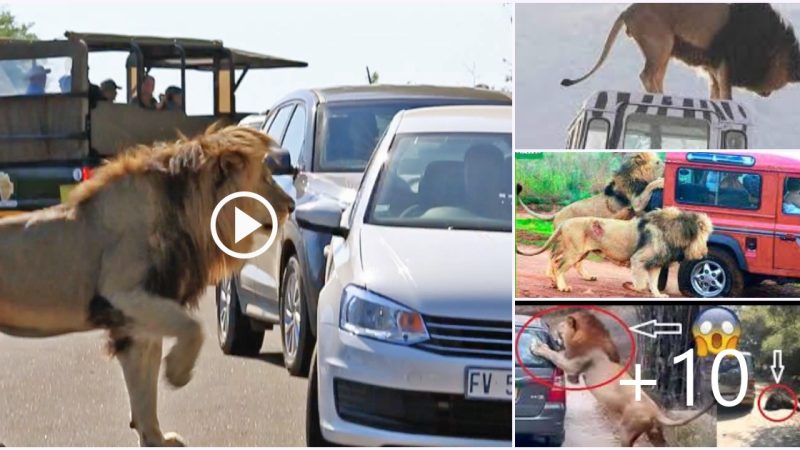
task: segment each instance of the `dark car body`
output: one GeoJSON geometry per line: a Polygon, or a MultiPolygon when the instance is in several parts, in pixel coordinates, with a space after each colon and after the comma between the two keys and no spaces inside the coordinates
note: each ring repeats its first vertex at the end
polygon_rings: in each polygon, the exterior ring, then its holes
{"type": "MultiPolygon", "coordinates": [[[[516,446],[537,446],[542,444],[559,446],[563,443],[565,435],[566,390],[536,382],[523,370],[519,360],[515,360],[515,436],[516,446]]],[[[548,325],[540,319],[534,319],[525,329],[518,342],[518,352],[526,368],[536,376],[556,386],[563,386],[565,382],[564,373],[550,362],[531,353],[529,349],[532,344],[544,343],[551,348],[556,348],[556,344],[550,334],[548,325]]],[[[515,333],[519,333],[529,317],[516,315],[515,320],[515,333]]]]}
{"type": "MultiPolygon", "coordinates": [[[[345,206],[353,200],[363,172],[375,146],[394,115],[401,110],[444,105],[511,105],[511,100],[506,94],[484,89],[425,86],[352,86],[301,90],[286,96],[270,109],[263,130],[290,153],[296,174],[276,176],[276,180],[298,205],[324,197],[333,199],[345,206]]],[[[304,359],[309,358],[316,333],[317,298],[325,280],[326,257],[323,251],[331,240],[331,235],[300,228],[292,215],[280,230],[275,242],[267,252],[247,262],[234,283],[241,313],[261,326],[271,327],[284,321],[284,328],[290,325],[292,315],[306,327],[301,333],[310,333],[309,338],[299,334],[304,359]],[[301,311],[293,312],[281,307],[281,296],[287,292],[281,282],[290,258],[295,258],[300,274],[301,311]]],[[[307,360],[301,370],[289,369],[294,373],[306,372],[307,360]]]]}

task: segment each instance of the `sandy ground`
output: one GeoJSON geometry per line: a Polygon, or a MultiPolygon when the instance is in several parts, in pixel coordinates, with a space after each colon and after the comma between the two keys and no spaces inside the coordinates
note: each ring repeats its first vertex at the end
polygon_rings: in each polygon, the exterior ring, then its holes
{"type": "MultiPolygon", "coordinates": [[[[742,408],[728,409],[718,408],[717,439],[719,447],[800,447],[800,413],[796,413],[787,421],[779,423],[769,422],[759,412],[755,406],[751,409],[743,407],[742,408]]],[[[788,410],[765,412],[775,418],[786,417],[788,410]]],[[[764,383],[757,383],[756,392],[760,392],[764,387],[764,383]]]]}

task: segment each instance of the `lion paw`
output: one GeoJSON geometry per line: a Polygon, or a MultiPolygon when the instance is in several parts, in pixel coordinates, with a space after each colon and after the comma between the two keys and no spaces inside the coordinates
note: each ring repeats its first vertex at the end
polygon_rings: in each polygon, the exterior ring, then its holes
{"type": "Polygon", "coordinates": [[[186,445],[184,440],[178,433],[172,432],[164,433],[163,442],[163,446],[176,447],[185,447],[186,445]]]}
{"type": "Polygon", "coordinates": [[[531,346],[530,350],[534,355],[538,356],[542,356],[546,355],[549,349],[546,345],[542,343],[538,343],[537,345],[531,346]]]}
{"type": "Polygon", "coordinates": [[[657,294],[653,294],[654,297],[659,298],[669,298],[669,295],[663,293],[659,293],[657,294]]]}
{"type": "Polygon", "coordinates": [[[166,366],[165,375],[168,382],[173,386],[177,388],[185,386],[192,379],[192,364],[188,364],[183,361],[173,353],[170,353],[165,359],[166,366]]]}
{"type": "Polygon", "coordinates": [[[571,292],[571,287],[569,286],[566,286],[558,288],[559,291],[564,292],[571,292]]]}

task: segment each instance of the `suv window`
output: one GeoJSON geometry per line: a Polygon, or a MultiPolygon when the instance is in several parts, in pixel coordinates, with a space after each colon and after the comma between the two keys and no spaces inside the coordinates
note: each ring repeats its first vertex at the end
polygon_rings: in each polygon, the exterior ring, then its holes
{"type": "Polygon", "coordinates": [[[624,149],[668,149],[672,150],[689,149],[707,149],[709,144],[709,125],[707,121],[698,119],[651,115],[640,113],[632,113],[626,119],[624,137],[624,149]]]}
{"type": "Polygon", "coordinates": [[[290,153],[292,163],[296,165],[299,160],[299,156],[303,146],[306,128],[306,112],[304,106],[298,105],[295,110],[291,120],[289,123],[282,141],[281,146],[290,153]]]}
{"type": "MultiPolygon", "coordinates": [[[[527,368],[553,368],[553,364],[549,361],[539,356],[535,355],[531,352],[531,347],[543,343],[552,349],[555,347],[548,333],[544,330],[527,327],[525,331],[519,338],[519,356],[527,368]]],[[[521,327],[516,326],[516,333],[520,333],[521,327]]],[[[519,366],[519,361],[515,359],[515,364],[519,366]]]]}
{"type": "Polygon", "coordinates": [[[800,178],[794,177],[787,177],[784,183],[784,190],[782,208],[784,214],[795,215],[800,215],[800,178]]]}
{"type": "Polygon", "coordinates": [[[67,93],[71,92],[71,73],[72,61],[71,57],[51,57],[45,58],[10,60],[0,60],[0,97],[22,95],[37,95],[67,93]]]}
{"type": "Polygon", "coordinates": [[[676,201],[680,203],[705,205],[739,209],[749,209],[754,210],[759,208],[762,182],[761,176],[757,174],[728,171],[682,167],[678,169],[676,185],[676,201]]]}
{"type": "Polygon", "coordinates": [[[295,107],[295,104],[290,104],[279,109],[274,118],[265,132],[277,142],[281,142],[288,122],[295,107]]]}

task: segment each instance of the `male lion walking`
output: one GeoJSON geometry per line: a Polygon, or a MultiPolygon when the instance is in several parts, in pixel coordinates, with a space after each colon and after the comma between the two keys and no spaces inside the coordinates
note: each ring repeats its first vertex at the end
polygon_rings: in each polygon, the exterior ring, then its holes
{"type": "MultiPolygon", "coordinates": [[[[237,271],[242,262],[223,253],[213,242],[209,225],[213,209],[226,195],[239,191],[252,191],[271,201],[279,221],[273,224],[264,208],[248,198],[235,205],[266,226],[279,226],[293,209],[293,201],[275,184],[264,161],[274,143],[265,134],[245,128],[229,127],[194,138],[129,151],[97,170],[94,177],[75,188],[67,204],[0,220],[0,332],[21,337],[45,337],[96,329],[108,329],[111,348],[121,364],[130,399],[132,428],[137,431],[141,446],[183,445],[181,437],[174,433],[162,433],[157,416],[157,390],[163,337],[177,339],[165,359],[165,378],[176,388],[188,384],[203,341],[201,325],[190,312],[207,286],[237,271]]],[[[224,207],[216,224],[220,239],[236,252],[248,251],[252,245],[252,235],[234,244],[234,207],[224,207]]]]}

